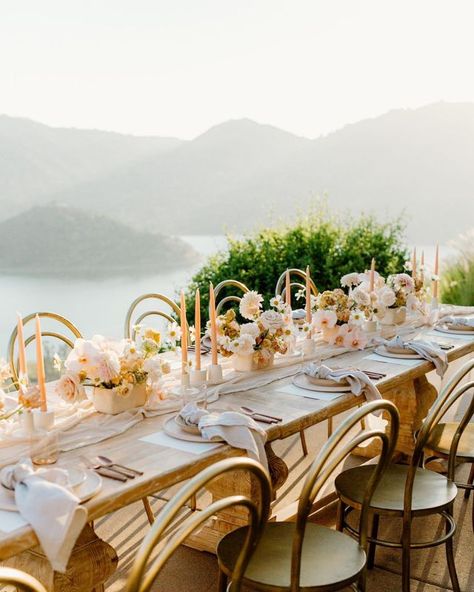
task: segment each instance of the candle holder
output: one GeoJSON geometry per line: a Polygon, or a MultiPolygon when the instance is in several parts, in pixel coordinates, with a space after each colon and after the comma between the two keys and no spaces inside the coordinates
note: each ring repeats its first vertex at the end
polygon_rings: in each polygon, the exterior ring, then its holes
{"type": "Polygon", "coordinates": [[[211,364],[208,368],[208,380],[209,384],[218,384],[222,382],[223,381],[223,377],[222,366],[219,364],[211,364]]]}
{"type": "Polygon", "coordinates": [[[207,376],[207,371],[204,369],[196,370],[198,369],[191,369],[190,371],[189,378],[189,382],[191,386],[199,386],[205,384],[206,384],[207,376]]]}
{"type": "Polygon", "coordinates": [[[31,435],[34,430],[34,422],[33,415],[30,409],[24,409],[19,416],[19,422],[21,426],[21,431],[27,435],[31,435]]]}
{"type": "Polygon", "coordinates": [[[54,426],[55,420],[54,415],[54,411],[48,411],[34,410],[32,414],[33,418],[34,429],[37,430],[50,431],[54,426]]]}
{"type": "Polygon", "coordinates": [[[378,327],[378,322],[379,321],[371,319],[373,320],[365,320],[364,323],[364,330],[368,333],[374,333],[377,331],[378,327]]]}
{"type": "Polygon", "coordinates": [[[303,340],[302,345],[302,352],[304,356],[305,357],[313,356],[316,350],[316,345],[315,341],[311,338],[307,338],[303,340]]]}
{"type": "Polygon", "coordinates": [[[188,372],[183,372],[181,375],[181,386],[184,387],[188,387],[190,384],[190,376],[188,372]]]}

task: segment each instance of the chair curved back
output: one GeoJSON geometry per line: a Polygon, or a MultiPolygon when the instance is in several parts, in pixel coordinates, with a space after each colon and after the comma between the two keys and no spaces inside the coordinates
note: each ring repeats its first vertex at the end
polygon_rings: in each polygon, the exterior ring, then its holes
{"type": "Polygon", "coordinates": [[[237,280],[228,279],[221,282],[215,286],[214,291],[216,302],[216,314],[219,315],[224,305],[230,302],[240,303],[241,297],[234,295],[230,295],[223,298],[217,303],[217,298],[220,292],[224,289],[229,287],[233,287],[238,289],[244,294],[249,292],[249,288],[244,284],[237,280]]]}
{"type": "Polygon", "coordinates": [[[14,586],[22,592],[46,592],[45,587],[37,580],[32,576],[24,572],[17,569],[2,566],[0,569],[0,584],[14,586]]]}
{"type": "MultiPolygon", "coordinates": [[[[290,288],[297,288],[300,290],[305,290],[306,286],[306,272],[300,269],[294,268],[283,271],[276,284],[275,291],[275,296],[281,296],[284,300],[286,296],[286,287],[285,282],[287,270],[290,275],[290,288]],[[296,276],[303,281],[301,282],[297,282],[291,281],[291,276],[296,276]]],[[[310,278],[310,284],[312,293],[316,296],[318,294],[318,290],[312,278],[310,278]]]]}
{"type": "Polygon", "coordinates": [[[229,591],[240,592],[243,575],[269,516],[271,496],[271,485],[269,476],[260,463],[245,457],[222,460],[208,467],[189,481],[164,507],[138,550],[126,587],[126,592],[148,592],[157,576],[162,568],[179,545],[202,524],[218,512],[234,506],[247,508],[249,515],[249,525],[248,532],[235,566],[229,591]],[[216,500],[201,511],[192,513],[180,521],[175,530],[169,535],[169,529],[180,511],[189,499],[216,477],[235,471],[245,471],[254,477],[259,487],[259,495],[234,495],[216,500]],[[148,570],[147,568],[150,556],[160,542],[162,543],[148,570]]]}
{"type": "MultiPolygon", "coordinates": [[[[175,302],[165,295],[160,293],[148,293],[138,297],[133,301],[128,310],[125,318],[124,333],[125,338],[135,340],[137,331],[135,326],[139,325],[145,318],[152,316],[156,316],[164,319],[170,323],[177,321],[171,315],[173,312],[179,320],[180,316],[180,309],[176,302],[175,302]],[[170,314],[161,310],[148,310],[138,316],[132,324],[133,315],[137,307],[146,300],[153,300],[161,302],[167,305],[171,310],[170,314]]],[[[189,336],[189,326],[188,329],[188,343],[190,343],[189,336]]]]}
{"type": "Polygon", "coordinates": [[[398,437],[400,419],[398,410],[392,402],[381,399],[364,404],[349,416],[345,421],[341,423],[323,447],[310,468],[300,495],[292,553],[291,578],[291,592],[299,592],[302,549],[307,520],[312,508],[313,503],[325,483],[336,468],[351,451],[365,441],[374,438],[379,438],[382,445],[382,450],[374,472],[368,482],[361,509],[359,531],[360,535],[359,542],[361,547],[365,549],[367,545],[368,511],[373,494],[380,480],[392,457],[398,437]],[[386,411],[390,417],[390,427],[388,436],[383,429],[363,431],[341,446],[341,440],[368,415],[380,411],[386,411]]]}
{"type": "MultiPolygon", "coordinates": [[[[415,447],[407,477],[404,496],[404,510],[407,515],[411,510],[411,503],[415,477],[417,468],[422,464],[424,450],[427,444],[430,434],[443,417],[459,398],[469,392],[474,390],[474,381],[470,381],[459,386],[459,382],[469,372],[473,365],[471,361],[460,369],[447,384],[440,394],[431,408],[417,436],[415,447]]],[[[457,448],[463,432],[470,420],[474,412],[474,395],[473,398],[456,430],[451,446],[448,459],[448,479],[454,482],[454,473],[457,448]]]]}
{"type": "MultiPolygon", "coordinates": [[[[43,319],[50,319],[65,327],[69,332],[72,337],[55,331],[43,330],[41,332],[42,337],[50,337],[60,341],[72,349],[74,346],[74,340],[83,336],[78,328],[70,321],[66,318],[56,313],[50,312],[39,312],[37,313],[32,313],[23,318],[23,326],[25,327],[38,316],[43,319]]],[[[15,358],[15,352],[17,343],[18,331],[16,325],[10,336],[8,347],[8,359],[11,369],[15,388],[19,390],[18,377],[18,354],[15,358]]],[[[35,333],[25,338],[25,348],[36,339],[35,333]]]]}

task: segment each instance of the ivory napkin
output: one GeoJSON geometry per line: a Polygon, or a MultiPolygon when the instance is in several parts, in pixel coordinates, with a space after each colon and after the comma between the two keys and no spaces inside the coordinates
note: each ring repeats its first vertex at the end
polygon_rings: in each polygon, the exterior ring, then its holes
{"type": "Polygon", "coordinates": [[[15,491],[15,501],[21,516],[30,523],[38,538],[42,547],[54,570],[59,572],[64,573],[75,542],[87,521],[88,513],[86,509],[80,505],[80,500],[66,488],[69,482],[67,472],[58,468],[45,469],[35,472],[29,459],[21,459],[18,464],[5,467],[0,471],[0,480],[2,485],[15,491]]]}
{"type": "Polygon", "coordinates": [[[447,355],[436,343],[423,340],[404,341],[401,336],[397,336],[390,340],[382,340],[378,342],[386,346],[393,347],[398,347],[409,350],[413,350],[423,358],[433,363],[435,366],[437,373],[442,379],[448,366],[447,355]]]}
{"type": "Polygon", "coordinates": [[[216,438],[221,438],[234,447],[246,450],[250,457],[259,461],[264,467],[268,469],[266,453],[264,446],[266,439],[266,432],[251,418],[238,412],[228,411],[220,413],[214,413],[198,408],[195,404],[189,403],[181,410],[180,415],[183,420],[189,425],[197,425],[203,437],[207,440],[211,441],[216,438]]]}

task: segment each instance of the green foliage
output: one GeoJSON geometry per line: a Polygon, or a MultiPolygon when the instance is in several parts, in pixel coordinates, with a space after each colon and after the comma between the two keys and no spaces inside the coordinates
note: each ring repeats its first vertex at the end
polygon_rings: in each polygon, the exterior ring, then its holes
{"type": "Polygon", "coordinates": [[[469,241],[469,237],[461,237],[461,245],[464,242],[468,248],[461,248],[459,256],[449,266],[442,275],[441,290],[441,298],[444,303],[448,303],[469,306],[474,305],[474,249],[472,240],[474,237],[472,234],[469,241]]]}
{"type": "MultiPolygon", "coordinates": [[[[298,268],[304,270],[309,264],[312,276],[319,290],[332,289],[339,286],[341,276],[347,273],[368,269],[372,258],[376,259],[377,270],[384,275],[401,272],[408,253],[402,243],[403,226],[399,219],[383,224],[371,216],[362,216],[358,219],[340,220],[332,216],[324,209],[319,209],[297,219],[295,223],[274,228],[265,228],[239,239],[228,237],[229,250],[212,256],[194,276],[188,288],[187,295],[189,321],[193,323],[194,295],[196,288],[200,287],[203,318],[208,319],[209,281],[216,285],[223,280],[230,279],[238,280],[264,296],[266,305],[274,294],[277,280],[287,268],[298,268]]],[[[221,293],[218,299],[237,291],[221,293]]]]}

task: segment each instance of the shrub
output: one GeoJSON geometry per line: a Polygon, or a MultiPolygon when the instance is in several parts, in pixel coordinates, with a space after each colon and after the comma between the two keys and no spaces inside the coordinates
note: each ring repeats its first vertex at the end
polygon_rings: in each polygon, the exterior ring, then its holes
{"type": "MultiPolygon", "coordinates": [[[[203,318],[207,318],[209,281],[216,285],[222,280],[235,279],[264,295],[266,305],[274,294],[277,280],[287,268],[305,269],[310,264],[312,277],[320,291],[338,287],[341,276],[352,271],[362,271],[370,267],[371,258],[375,257],[377,270],[384,275],[401,271],[407,258],[407,252],[402,242],[404,226],[399,220],[383,223],[377,221],[374,217],[363,215],[357,219],[341,220],[328,214],[327,210],[319,209],[297,219],[293,224],[263,229],[240,238],[228,237],[228,249],[210,257],[200,270],[194,275],[187,291],[189,321],[193,323],[194,295],[196,288],[200,287],[203,318]]],[[[225,295],[221,292],[219,299],[225,295]]]]}
{"type": "Polygon", "coordinates": [[[455,246],[459,252],[458,256],[452,261],[442,275],[441,284],[441,298],[443,302],[460,305],[474,305],[474,229],[472,231],[462,236],[456,241],[455,246]]]}

